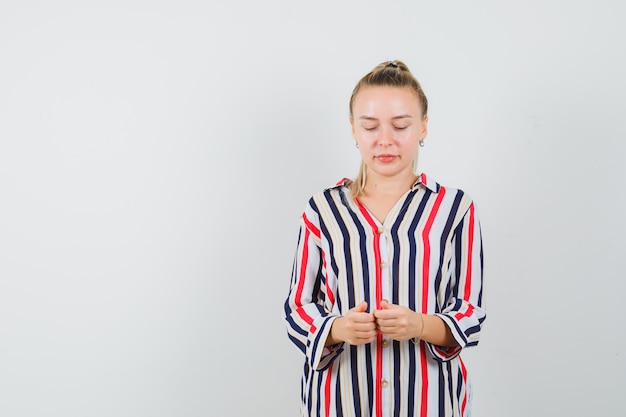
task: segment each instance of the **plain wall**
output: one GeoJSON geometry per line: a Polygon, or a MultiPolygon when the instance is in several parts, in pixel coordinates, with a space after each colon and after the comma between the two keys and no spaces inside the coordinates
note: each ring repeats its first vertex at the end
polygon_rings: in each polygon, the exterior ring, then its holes
{"type": "Polygon", "coordinates": [[[302,358],[287,339],[281,314],[288,288],[299,217],[310,194],[356,174],[359,159],[348,125],[348,100],[355,82],[380,61],[403,59],[421,82],[430,102],[429,136],[420,156],[420,169],[444,184],[464,189],[477,201],[485,244],[487,321],[480,345],[463,353],[474,382],[474,416],[616,415],[622,407],[622,390],[626,383],[623,250],[626,246],[623,155],[626,151],[624,5],[617,1],[436,2],[392,1],[295,2],[290,0],[222,2],[188,1],[47,2],[3,0],[0,9],[0,415],[9,417],[52,416],[296,416],[302,358]]]}

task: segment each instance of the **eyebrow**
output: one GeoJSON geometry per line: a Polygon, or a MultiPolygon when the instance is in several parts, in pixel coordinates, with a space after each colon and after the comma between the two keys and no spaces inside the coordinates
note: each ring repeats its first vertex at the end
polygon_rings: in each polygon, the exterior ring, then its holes
{"type": "MultiPolygon", "coordinates": [[[[413,117],[409,114],[404,114],[396,116],[395,116],[391,118],[393,120],[407,118],[411,118],[413,117]]],[[[365,115],[358,118],[361,120],[370,120],[377,121],[378,119],[374,117],[365,115]]]]}

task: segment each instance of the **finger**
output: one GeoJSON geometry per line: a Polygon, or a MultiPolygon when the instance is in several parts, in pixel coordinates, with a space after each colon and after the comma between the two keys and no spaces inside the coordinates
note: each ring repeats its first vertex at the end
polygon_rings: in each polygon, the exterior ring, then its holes
{"type": "Polygon", "coordinates": [[[382,300],[381,303],[381,309],[389,310],[398,308],[401,306],[391,303],[389,303],[388,300],[382,300]]]}
{"type": "Polygon", "coordinates": [[[361,333],[355,334],[353,339],[361,341],[362,343],[366,343],[375,339],[376,339],[377,334],[376,332],[372,332],[370,333],[361,333]]]}
{"type": "Polygon", "coordinates": [[[355,323],[372,323],[376,320],[373,314],[365,313],[356,313],[358,314],[354,314],[351,316],[355,323]]]}
{"type": "Polygon", "coordinates": [[[355,325],[355,329],[361,331],[375,331],[377,328],[376,324],[373,320],[372,322],[362,323],[356,323],[355,325]]]}
{"type": "Polygon", "coordinates": [[[363,339],[376,337],[377,333],[378,333],[377,330],[369,330],[367,331],[359,331],[354,333],[356,336],[363,339]]]}
{"type": "Polygon", "coordinates": [[[352,309],[352,311],[359,312],[366,312],[367,308],[368,305],[366,301],[364,301],[352,309]]]}
{"type": "Polygon", "coordinates": [[[395,329],[396,326],[392,323],[388,322],[378,322],[377,325],[377,329],[382,332],[388,332],[394,329],[395,329]]]}
{"type": "Polygon", "coordinates": [[[367,338],[355,338],[352,344],[354,345],[358,345],[367,344],[372,342],[377,338],[373,337],[369,337],[367,338]]]}
{"type": "Polygon", "coordinates": [[[381,310],[375,310],[373,314],[376,319],[379,320],[384,319],[388,319],[392,318],[396,316],[396,312],[388,308],[387,309],[381,310]]]}
{"type": "Polygon", "coordinates": [[[370,320],[354,320],[352,323],[352,327],[353,329],[366,330],[376,329],[376,324],[374,320],[372,319],[370,320]]]}
{"type": "Polygon", "coordinates": [[[377,333],[377,329],[353,329],[352,333],[355,337],[363,339],[364,338],[375,337],[377,333]]]}
{"type": "Polygon", "coordinates": [[[392,325],[396,322],[396,318],[391,316],[382,316],[384,317],[377,318],[377,320],[376,321],[378,325],[387,326],[387,327],[392,325]]]}
{"type": "Polygon", "coordinates": [[[348,323],[346,327],[347,331],[354,334],[356,333],[360,333],[375,332],[376,328],[375,322],[372,321],[368,322],[364,322],[352,321],[348,323]]]}

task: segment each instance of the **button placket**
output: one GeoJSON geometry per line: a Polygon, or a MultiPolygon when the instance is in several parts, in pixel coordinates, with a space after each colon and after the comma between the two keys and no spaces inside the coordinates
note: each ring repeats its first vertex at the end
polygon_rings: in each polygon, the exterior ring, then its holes
{"type": "MultiPolygon", "coordinates": [[[[388,230],[383,227],[379,227],[378,230],[380,241],[380,262],[379,266],[382,276],[382,298],[391,302],[391,294],[390,285],[391,279],[390,262],[390,241],[388,230]]],[[[390,372],[391,366],[391,356],[393,352],[390,348],[390,339],[384,336],[379,346],[382,351],[382,373],[380,383],[380,388],[386,392],[390,389],[390,384],[391,376],[390,372]]],[[[389,394],[383,394],[382,403],[383,410],[389,409],[389,394]]]]}

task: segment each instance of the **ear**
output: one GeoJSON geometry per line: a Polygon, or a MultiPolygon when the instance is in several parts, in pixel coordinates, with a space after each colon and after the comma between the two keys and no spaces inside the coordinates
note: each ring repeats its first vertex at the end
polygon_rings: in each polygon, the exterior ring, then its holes
{"type": "Polygon", "coordinates": [[[426,138],[428,131],[427,124],[428,126],[428,118],[427,116],[423,119],[422,124],[422,128],[420,134],[421,139],[419,140],[423,140],[426,138]]]}
{"type": "Polygon", "coordinates": [[[351,130],[353,138],[356,140],[356,131],[355,133],[356,127],[354,121],[355,120],[351,117],[350,116],[349,121],[351,125],[351,130]]]}

